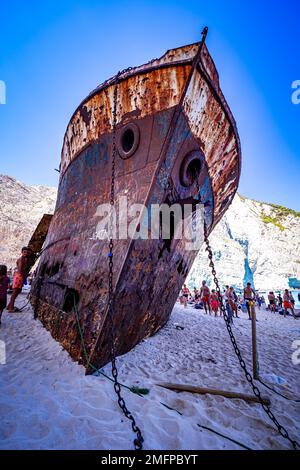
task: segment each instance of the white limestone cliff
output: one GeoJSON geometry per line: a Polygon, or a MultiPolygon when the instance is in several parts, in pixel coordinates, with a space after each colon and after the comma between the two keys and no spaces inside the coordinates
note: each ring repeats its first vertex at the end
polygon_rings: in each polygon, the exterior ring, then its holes
{"type": "Polygon", "coordinates": [[[0,264],[5,264],[10,268],[15,267],[16,260],[20,253],[21,248],[28,243],[37,225],[44,213],[53,213],[54,210],[57,192],[56,188],[44,186],[28,186],[12,177],[0,174],[0,264]]]}
{"type": "MultiPolygon", "coordinates": [[[[221,221],[210,236],[210,241],[214,254],[216,269],[219,278],[222,285],[231,285],[242,288],[244,280],[253,280],[256,289],[266,290],[287,288],[289,278],[300,278],[300,214],[282,207],[256,201],[243,197],[237,194],[232,204],[221,221]]],[[[202,247],[197,257],[187,280],[191,286],[194,282],[198,286],[202,279],[206,279],[211,284],[210,268],[208,268],[207,255],[202,247]]]]}

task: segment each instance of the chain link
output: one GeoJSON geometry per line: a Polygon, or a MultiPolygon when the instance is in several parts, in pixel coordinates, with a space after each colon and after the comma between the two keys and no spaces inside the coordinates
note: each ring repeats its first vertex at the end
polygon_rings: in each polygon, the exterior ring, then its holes
{"type": "Polygon", "coordinates": [[[113,241],[114,227],[114,212],[115,190],[115,163],[117,150],[116,147],[116,135],[117,113],[117,103],[118,83],[119,75],[124,72],[119,72],[115,78],[114,87],[113,114],[113,122],[112,145],[111,178],[110,204],[111,208],[110,214],[109,239],[109,252],[108,256],[109,260],[109,277],[108,281],[109,285],[108,300],[108,311],[110,323],[112,376],[114,380],[114,389],[118,399],[118,403],[124,414],[131,422],[132,429],[136,435],[136,439],[134,440],[135,450],[142,450],[144,440],[141,431],[137,425],[133,416],[127,407],[124,399],[121,394],[121,386],[118,380],[118,372],[116,364],[115,341],[115,329],[113,315],[113,253],[114,245],[113,241]]]}
{"type": "Polygon", "coordinates": [[[245,362],[242,357],[242,355],[238,346],[232,330],[230,320],[223,302],[221,291],[214,264],[212,250],[209,242],[208,235],[207,227],[204,221],[204,239],[206,246],[206,251],[208,252],[209,264],[212,274],[219,300],[220,308],[222,312],[230,338],[232,344],[235,352],[239,360],[240,366],[244,370],[245,376],[248,382],[251,386],[254,394],[258,399],[264,410],[273,423],[274,423],[282,437],[286,438],[292,445],[295,450],[300,449],[300,444],[296,441],[292,439],[289,435],[288,431],[282,426],[280,424],[272,412],[269,405],[266,404],[263,400],[259,388],[254,384],[252,375],[247,369],[245,362]]]}

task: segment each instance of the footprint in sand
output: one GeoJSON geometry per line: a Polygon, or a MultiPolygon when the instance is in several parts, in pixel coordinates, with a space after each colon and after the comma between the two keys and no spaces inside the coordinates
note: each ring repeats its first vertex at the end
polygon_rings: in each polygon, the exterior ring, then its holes
{"type": "Polygon", "coordinates": [[[1,420],[0,437],[0,441],[5,440],[9,438],[15,433],[17,428],[16,424],[12,422],[8,422],[4,421],[1,420]]]}
{"type": "Polygon", "coordinates": [[[3,419],[4,416],[6,416],[11,413],[14,409],[13,407],[9,405],[4,403],[0,403],[0,415],[3,419]]]}
{"type": "Polygon", "coordinates": [[[34,415],[29,417],[26,421],[26,429],[22,430],[22,435],[23,435],[30,439],[42,439],[46,437],[49,433],[50,431],[49,427],[45,423],[41,421],[43,418],[36,415],[34,415]]]}
{"type": "Polygon", "coordinates": [[[175,399],[172,401],[170,401],[170,406],[175,409],[184,414],[184,416],[188,417],[197,415],[197,410],[196,406],[188,401],[188,399],[185,401],[181,399],[175,399]]]}

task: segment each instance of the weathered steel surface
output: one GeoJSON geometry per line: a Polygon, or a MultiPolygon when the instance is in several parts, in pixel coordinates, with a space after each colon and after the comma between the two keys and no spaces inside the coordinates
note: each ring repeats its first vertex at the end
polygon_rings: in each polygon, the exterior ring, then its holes
{"type": "MultiPolygon", "coordinates": [[[[135,126],[139,135],[136,150],[130,158],[124,158],[119,148],[120,158],[116,159],[115,192],[117,196],[127,196],[129,203],[158,204],[166,202],[183,204],[197,197],[205,206],[204,218],[211,231],[231,201],[238,184],[240,161],[240,147],[234,121],[219,87],[217,72],[205,46],[197,67],[194,71],[185,98],[181,100],[198,44],[169,51],[166,55],[143,66],[125,72],[119,76],[117,111],[117,141],[120,145],[127,125],[135,126]],[[199,172],[194,182],[185,186],[188,174],[182,176],[194,154],[199,161],[199,172]]],[[[108,243],[95,237],[96,228],[99,221],[98,205],[109,202],[110,188],[113,96],[115,84],[112,78],[99,87],[83,101],[72,117],[66,132],[62,151],[61,174],[56,208],[46,241],[47,248],[41,256],[37,279],[31,291],[36,314],[56,339],[60,341],[74,359],[83,361],[80,339],[73,310],[73,299],[75,294],[88,354],[95,366],[101,366],[110,359],[110,352],[107,313],[108,279],[108,243]]],[[[125,353],[144,337],[157,331],[168,319],[180,289],[196,255],[196,251],[187,251],[184,240],[132,240],[125,238],[114,243],[114,319],[116,327],[116,353],[125,353]]]]}
{"type": "Polygon", "coordinates": [[[52,214],[44,214],[42,218],[36,228],[29,242],[28,246],[33,252],[34,253],[39,253],[41,250],[46,238],[50,224],[51,221],[53,216],[52,214]]]}

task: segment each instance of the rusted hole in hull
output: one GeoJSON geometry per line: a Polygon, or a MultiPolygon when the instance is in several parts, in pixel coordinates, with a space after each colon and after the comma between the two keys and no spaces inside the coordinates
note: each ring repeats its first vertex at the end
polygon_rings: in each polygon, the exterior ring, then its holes
{"type": "Polygon", "coordinates": [[[188,182],[189,180],[189,185],[192,185],[196,179],[198,179],[199,176],[201,171],[201,164],[200,159],[193,159],[189,164],[186,171],[186,175],[188,182]]]}
{"type": "Polygon", "coordinates": [[[200,175],[202,167],[201,159],[198,157],[196,152],[192,152],[191,154],[187,155],[183,161],[180,170],[180,180],[181,184],[185,187],[189,187],[193,185],[198,179],[200,175]]]}
{"type": "Polygon", "coordinates": [[[163,226],[162,215],[160,212],[160,238],[164,240],[164,249],[167,249],[169,253],[171,250],[171,245],[173,238],[174,240],[175,228],[175,219],[174,212],[170,212],[170,219],[169,224],[170,222],[169,233],[169,237],[163,237],[163,226]]]}
{"type": "Polygon", "coordinates": [[[45,264],[42,264],[38,274],[40,275],[38,276],[44,277],[45,274],[47,270],[47,263],[43,263],[45,264]]]}
{"type": "Polygon", "coordinates": [[[123,151],[126,153],[130,152],[134,144],[134,134],[132,130],[132,129],[129,128],[123,133],[121,141],[123,151]]]}
{"type": "Polygon", "coordinates": [[[67,288],[65,293],[63,306],[62,309],[65,312],[71,312],[74,307],[74,303],[77,305],[79,301],[79,294],[75,289],[71,288],[67,288]]]}
{"type": "Polygon", "coordinates": [[[133,123],[128,124],[118,131],[117,140],[117,147],[119,154],[121,158],[126,159],[130,157],[134,154],[137,149],[139,144],[140,132],[138,126],[133,123]]]}
{"type": "Polygon", "coordinates": [[[178,273],[181,274],[181,273],[183,269],[183,261],[181,260],[177,268],[178,273]]]}
{"type": "Polygon", "coordinates": [[[50,272],[47,274],[51,277],[55,275],[59,272],[60,266],[58,262],[50,268],[50,272]]]}
{"type": "Polygon", "coordinates": [[[56,262],[54,265],[50,266],[48,266],[45,270],[43,274],[45,274],[45,273],[50,277],[52,277],[56,275],[62,267],[63,265],[63,263],[56,262]]]}

